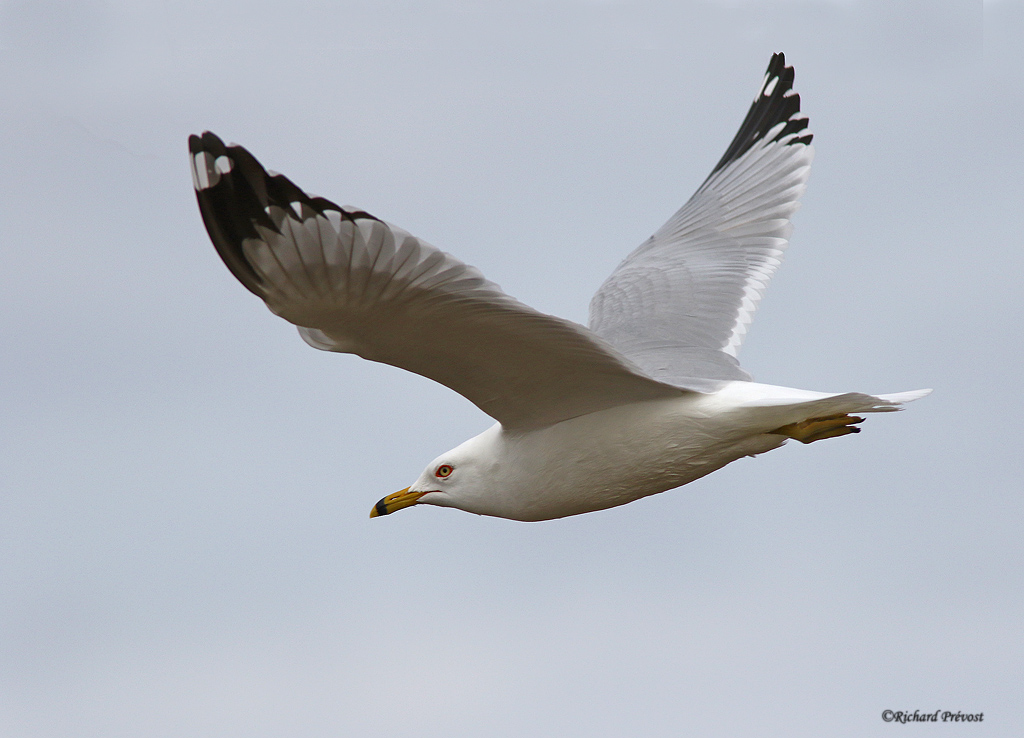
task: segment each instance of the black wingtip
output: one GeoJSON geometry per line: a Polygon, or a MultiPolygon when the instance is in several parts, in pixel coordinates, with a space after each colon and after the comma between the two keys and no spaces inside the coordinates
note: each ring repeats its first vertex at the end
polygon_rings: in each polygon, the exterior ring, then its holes
{"type": "Polygon", "coordinates": [[[270,215],[272,205],[292,218],[294,203],[299,203],[322,215],[327,210],[336,211],[342,219],[353,220],[376,217],[362,211],[346,211],[325,198],[311,197],[283,175],[269,173],[251,153],[242,146],[226,144],[212,132],[206,131],[201,136],[190,135],[188,141],[194,186],[202,217],[208,233],[218,253],[233,275],[248,289],[260,297],[266,297],[264,280],[247,258],[244,247],[245,239],[260,239],[256,225],[281,233],[279,226],[270,215]]]}
{"type": "Polygon", "coordinates": [[[191,135],[189,141],[190,162],[197,199],[204,224],[217,252],[233,275],[248,289],[260,297],[264,296],[262,280],[245,256],[243,245],[244,239],[257,237],[256,224],[273,227],[273,223],[265,211],[258,192],[266,190],[262,183],[267,174],[256,160],[241,147],[228,147],[213,133],[206,131],[201,136],[191,135]]]}
{"type": "Polygon", "coordinates": [[[784,53],[774,53],[769,63],[763,82],[740,128],[724,154],[712,171],[712,175],[739,158],[776,126],[785,123],[780,130],[772,136],[772,141],[779,141],[788,136],[787,145],[810,144],[813,135],[808,131],[802,135],[790,135],[806,131],[809,119],[800,113],[800,97],[793,89],[795,74],[793,67],[787,67],[784,53]]]}

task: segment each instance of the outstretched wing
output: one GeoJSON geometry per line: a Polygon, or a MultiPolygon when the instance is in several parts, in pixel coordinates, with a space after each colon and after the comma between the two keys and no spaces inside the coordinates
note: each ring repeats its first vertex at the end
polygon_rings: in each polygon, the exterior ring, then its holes
{"type": "Polygon", "coordinates": [[[764,80],[736,136],[717,165],[696,193],[663,227],[625,259],[596,293],[590,305],[590,328],[651,376],[682,387],[707,388],[707,380],[751,380],[736,359],[737,351],[766,285],[778,266],[792,229],[790,219],[803,193],[813,154],[807,117],[800,112],[800,98],[793,90],[794,72],[781,53],[773,55],[764,80]]]}
{"type": "Polygon", "coordinates": [[[327,200],[306,194],[284,176],[268,172],[242,146],[227,146],[210,132],[189,139],[195,189],[205,226],[223,261],[244,286],[264,300],[272,312],[297,325],[302,337],[315,348],[354,354],[424,375],[458,392],[510,429],[537,427],[620,404],[681,394],[682,390],[642,375],[622,356],[583,326],[538,312],[508,296],[474,268],[361,210],[340,207],[327,200]]]}

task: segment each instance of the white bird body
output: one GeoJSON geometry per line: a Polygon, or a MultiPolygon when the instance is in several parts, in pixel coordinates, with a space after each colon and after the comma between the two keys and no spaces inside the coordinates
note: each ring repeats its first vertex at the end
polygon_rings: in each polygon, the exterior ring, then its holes
{"type": "Polygon", "coordinates": [[[498,423],[431,462],[409,491],[425,493],[418,502],[456,508],[479,514],[525,521],[547,520],[610,508],[687,484],[745,456],[755,456],[783,445],[789,438],[769,431],[814,417],[855,412],[884,412],[898,409],[898,403],[918,398],[920,392],[876,397],[857,394],[830,394],[734,380],[712,393],[630,403],[595,412],[531,431],[507,431],[498,423]],[[438,479],[433,470],[448,464],[455,470],[445,479],[438,479]]]}
{"type": "Polygon", "coordinates": [[[421,374],[459,392],[498,422],[488,430],[434,460],[412,486],[377,502],[372,517],[422,502],[517,520],[543,520],[605,509],[689,483],[737,459],[771,450],[791,438],[807,443],[860,431],[851,413],[891,411],[929,391],[876,396],[854,393],[828,394],[755,383],[736,358],[746,328],[786,246],[813,156],[808,121],[792,88],[794,72],[777,53],[736,136],[703,185],[667,223],[623,261],[592,298],[589,327],[541,313],[515,300],[469,265],[369,213],[305,193],[284,176],[266,171],[249,152],[207,133],[189,139],[194,186],[207,232],[229,270],[276,314],[296,325],[304,341],[321,350],[353,354],[421,374]]]}
{"type": "Polygon", "coordinates": [[[717,395],[700,395],[627,404],[581,416],[533,431],[504,431],[499,423],[438,458],[411,487],[412,491],[435,490],[423,496],[419,502],[453,507],[480,514],[526,521],[546,520],[610,508],[687,484],[741,457],[766,451],[785,443],[786,437],[747,432],[727,413],[713,412],[724,405],[717,395]],[[462,483],[452,493],[431,471],[444,462],[455,468],[449,480],[462,483]]]}

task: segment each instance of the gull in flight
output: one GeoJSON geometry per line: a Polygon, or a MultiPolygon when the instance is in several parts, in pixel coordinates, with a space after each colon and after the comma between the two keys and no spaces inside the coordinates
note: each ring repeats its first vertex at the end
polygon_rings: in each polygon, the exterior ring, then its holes
{"type": "Polygon", "coordinates": [[[737,352],[758,303],[783,254],[812,160],[811,134],[783,54],[775,54],[743,124],[715,168],[687,203],[616,268],[592,298],[588,327],[537,311],[509,296],[471,266],[363,210],[308,194],[282,175],[267,171],[246,149],[207,133],[189,138],[191,166],[200,211],[209,236],[228,269],[275,314],[296,325],[305,342],[321,350],[353,354],[420,374],[455,390],[497,421],[491,428],[431,461],[412,486],[383,498],[372,508],[371,518],[422,503],[522,521],[547,520],[609,508],[687,484],[742,457],[764,453],[792,439],[807,443],[859,432],[860,413],[893,411],[930,390],[883,395],[816,392],[755,383],[737,361],[737,352]]]}

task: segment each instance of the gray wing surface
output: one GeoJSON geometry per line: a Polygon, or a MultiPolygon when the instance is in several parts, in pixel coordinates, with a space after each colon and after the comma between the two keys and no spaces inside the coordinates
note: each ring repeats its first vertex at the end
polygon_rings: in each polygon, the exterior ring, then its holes
{"type": "Polygon", "coordinates": [[[590,328],[652,377],[683,387],[705,391],[721,380],[751,380],[736,359],[738,348],[769,280],[778,267],[791,232],[790,219],[805,188],[813,155],[807,117],[800,112],[800,98],[793,90],[794,73],[781,54],[775,54],[743,124],[720,161],[691,199],[660,229],[619,265],[594,296],[590,306],[590,328]]]}
{"type": "Polygon", "coordinates": [[[210,132],[189,139],[195,190],[206,228],[222,260],[245,287],[265,301],[271,311],[298,326],[305,341],[318,349],[353,354],[421,374],[457,391],[509,429],[537,427],[625,403],[679,395],[686,390],[648,378],[606,342],[581,325],[538,312],[507,295],[474,268],[360,209],[340,207],[325,199],[308,195],[282,175],[267,172],[244,147],[226,145],[210,132]]]}

